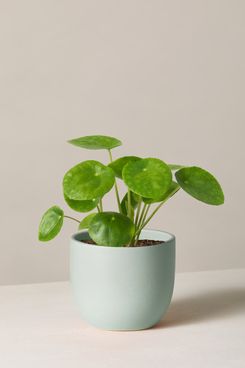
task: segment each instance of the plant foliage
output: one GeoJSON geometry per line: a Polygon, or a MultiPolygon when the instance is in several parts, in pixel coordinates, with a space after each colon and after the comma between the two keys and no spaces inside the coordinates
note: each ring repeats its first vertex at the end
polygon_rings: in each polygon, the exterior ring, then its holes
{"type": "Polygon", "coordinates": [[[96,150],[106,149],[109,154],[109,163],[105,165],[98,161],[90,160],[80,162],[66,173],[63,179],[63,192],[65,201],[70,208],[80,213],[91,212],[81,220],[64,214],[63,210],[57,206],[50,207],[44,214],[39,225],[39,240],[44,242],[53,239],[61,230],[64,217],[77,221],[79,230],[87,230],[92,240],[99,246],[135,246],[143,229],[161,207],[181,189],[194,198],[209,205],[220,205],[224,203],[224,196],[221,186],[213,175],[200,167],[175,164],[168,164],[157,158],[142,158],[135,156],[126,156],[113,160],[111,150],[121,145],[121,141],[113,137],[94,135],[73,139],[68,142],[80,148],[96,150]],[[119,212],[104,211],[103,204],[104,196],[114,187],[119,212]],[[118,189],[117,179],[123,180],[126,188],[126,192],[122,199],[118,189]]]}

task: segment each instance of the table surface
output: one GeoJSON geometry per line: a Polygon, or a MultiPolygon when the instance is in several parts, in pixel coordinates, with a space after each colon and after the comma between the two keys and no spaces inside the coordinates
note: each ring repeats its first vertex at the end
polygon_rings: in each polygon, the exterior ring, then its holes
{"type": "Polygon", "coordinates": [[[170,367],[225,368],[245,368],[245,270],[226,270],[224,271],[201,272],[177,274],[174,294],[171,306],[164,320],[155,328],[143,331],[127,332],[115,332],[98,330],[81,321],[72,299],[69,283],[65,282],[0,287],[0,367],[7,368],[23,367],[28,368],[50,367],[55,368],[95,368],[147,367],[156,368],[170,367]]]}

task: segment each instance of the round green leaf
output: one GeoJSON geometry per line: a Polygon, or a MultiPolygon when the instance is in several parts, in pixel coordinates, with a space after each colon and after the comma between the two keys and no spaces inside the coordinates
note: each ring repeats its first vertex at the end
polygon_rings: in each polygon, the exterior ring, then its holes
{"type": "Polygon", "coordinates": [[[79,147],[93,150],[106,149],[112,149],[123,144],[122,143],[121,141],[113,137],[101,135],[92,135],[90,136],[86,136],[70,140],[68,142],[74,145],[79,147]]]}
{"type": "Polygon", "coordinates": [[[214,176],[205,170],[201,168],[197,167],[188,167],[180,170],[176,172],[175,176],[176,176],[177,181],[184,191],[185,191],[189,194],[195,198],[205,203],[213,205],[220,205],[224,203],[224,195],[222,189],[220,185],[214,176]]]}
{"type": "Polygon", "coordinates": [[[169,188],[171,184],[172,178],[172,174],[170,169],[167,164],[159,159],[153,158],[148,158],[144,159],[140,159],[136,161],[127,163],[123,169],[123,179],[124,181],[131,191],[143,197],[150,198],[158,198],[162,196],[169,188]]]}
{"type": "Polygon", "coordinates": [[[89,234],[96,244],[100,245],[109,246],[122,246],[128,244],[131,240],[135,232],[135,227],[133,223],[129,218],[124,215],[114,212],[105,212],[96,214],[92,220],[89,227],[89,234]]]}
{"type": "Polygon", "coordinates": [[[57,206],[54,206],[50,208],[44,213],[39,226],[39,240],[44,242],[53,239],[60,231],[62,227],[63,223],[64,213],[62,209],[57,206]]]}
{"type": "Polygon", "coordinates": [[[79,230],[86,229],[88,229],[93,218],[95,217],[97,213],[91,213],[82,220],[79,225],[79,230]]]}
{"type": "Polygon", "coordinates": [[[115,173],[116,176],[121,179],[122,177],[122,171],[124,167],[127,163],[136,161],[140,159],[139,157],[133,156],[124,156],[114,161],[108,165],[108,166],[112,168],[115,173]]]}
{"type": "Polygon", "coordinates": [[[78,212],[88,212],[95,208],[97,205],[99,201],[99,199],[85,200],[73,200],[68,197],[64,194],[64,198],[69,207],[78,212]]]}
{"type": "Polygon", "coordinates": [[[72,200],[92,200],[95,198],[101,198],[111,189],[114,184],[115,180],[115,176],[113,170],[97,161],[92,160],[88,160],[81,163],[75,166],[66,173],[63,180],[63,188],[65,196],[72,200]]]}
{"type": "MultiPolygon", "coordinates": [[[[121,206],[122,212],[125,216],[126,215],[128,214],[128,193],[126,193],[121,202],[121,206]]],[[[130,195],[131,205],[133,209],[133,210],[137,207],[139,200],[140,197],[136,194],[132,192],[130,192],[130,195]]]]}
{"type": "Polygon", "coordinates": [[[180,186],[175,182],[173,180],[168,190],[159,198],[143,198],[144,203],[149,204],[160,202],[162,202],[171,197],[180,189],[180,186]]]}

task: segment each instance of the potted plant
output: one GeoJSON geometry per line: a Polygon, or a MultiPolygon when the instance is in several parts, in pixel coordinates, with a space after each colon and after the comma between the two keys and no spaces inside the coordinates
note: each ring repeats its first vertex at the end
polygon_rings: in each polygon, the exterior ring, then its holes
{"type": "Polygon", "coordinates": [[[213,175],[199,167],[167,164],[158,158],[142,158],[134,156],[126,156],[113,160],[111,150],[123,144],[117,139],[110,136],[86,136],[68,141],[77,147],[96,150],[104,149],[108,151],[110,163],[106,165],[94,160],[84,161],[71,168],[65,175],[63,181],[64,199],[70,208],[80,213],[91,212],[81,220],[68,215],[58,206],[51,207],[44,214],[39,225],[39,240],[45,242],[54,238],[61,230],[64,218],[72,219],[77,223],[79,231],[72,236],[70,248],[70,271],[72,288],[83,319],[98,328],[113,330],[136,330],[149,328],[157,323],[164,315],[170,303],[173,291],[175,270],[175,238],[171,233],[145,229],[152,218],[163,205],[181,189],[198,200],[211,205],[220,205],[224,203],[224,195],[220,185],[213,175]],[[105,211],[103,207],[103,198],[114,187],[118,212],[105,211]],[[124,197],[120,198],[117,180],[122,180],[126,187],[124,197]]]}

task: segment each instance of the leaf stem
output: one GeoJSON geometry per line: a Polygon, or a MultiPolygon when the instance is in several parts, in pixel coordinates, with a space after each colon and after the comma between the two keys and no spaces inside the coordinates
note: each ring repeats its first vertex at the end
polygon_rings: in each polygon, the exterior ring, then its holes
{"type": "MultiPolygon", "coordinates": [[[[121,203],[119,195],[119,193],[117,183],[115,178],[115,185],[114,183],[115,188],[115,192],[118,206],[119,212],[122,213],[121,203]]],[[[110,149],[108,149],[110,160],[111,164],[113,161],[112,154],[110,149]]]]}
{"type": "Polygon", "coordinates": [[[131,193],[129,187],[128,189],[128,197],[127,195],[128,199],[128,216],[133,222],[133,217],[134,217],[132,208],[131,199],[131,193]]]}
{"type": "Polygon", "coordinates": [[[156,213],[168,199],[169,199],[181,188],[176,188],[175,192],[170,194],[169,196],[164,199],[164,201],[160,202],[160,203],[146,220],[145,219],[143,223],[140,227],[136,232],[136,235],[140,234],[141,230],[147,225],[156,213]]]}
{"type": "Polygon", "coordinates": [[[144,217],[147,206],[144,202],[143,208],[140,215],[137,225],[137,230],[139,229],[141,224],[142,224],[142,220],[144,217]]]}
{"type": "Polygon", "coordinates": [[[134,245],[136,245],[139,239],[139,238],[141,231],[140,229],[142,224],[143,224],[148,213],[150,208],[150,204],[144,204],[144,206],[138,223],[136,229],[136,231],[134,239],[134,245]]]}
{"type": "Polygon", "coordinates": [[[146,210],[142,218],[142,220],[141,224],[143,224],[144,223],[146,218],[151,206],[151,204],[148,204],[146,208],[146,210]]]}
{"type": "Polygon", "coordinates": [[[165,202],[166,201],[164,201],[160,203],[151,214],[145,222],[144,221],[139,230],[140,231],[146,226],[156,213],[161,207],[165,202]]]}
{"type": "Polygon", "coordinates": [[[142,204],[142,198],[140,197],[137,207],[137,210],[135,220],[135,227],[137,228],[138,223],[139,219],[140,212],[142,204]]]}
{"type": "Polygon", "coordinates": [[[103,212],[103,208],[102,199],[101,197],[99,201],[100,207],[100,211],[103,212]]]}
{"type": "Polygon", "coordinates": [[[64,218],[68,218],[77,222],[80,224],[80,221],[75,218],[72,217],[67,215],[64,215],[64,218]]]}

